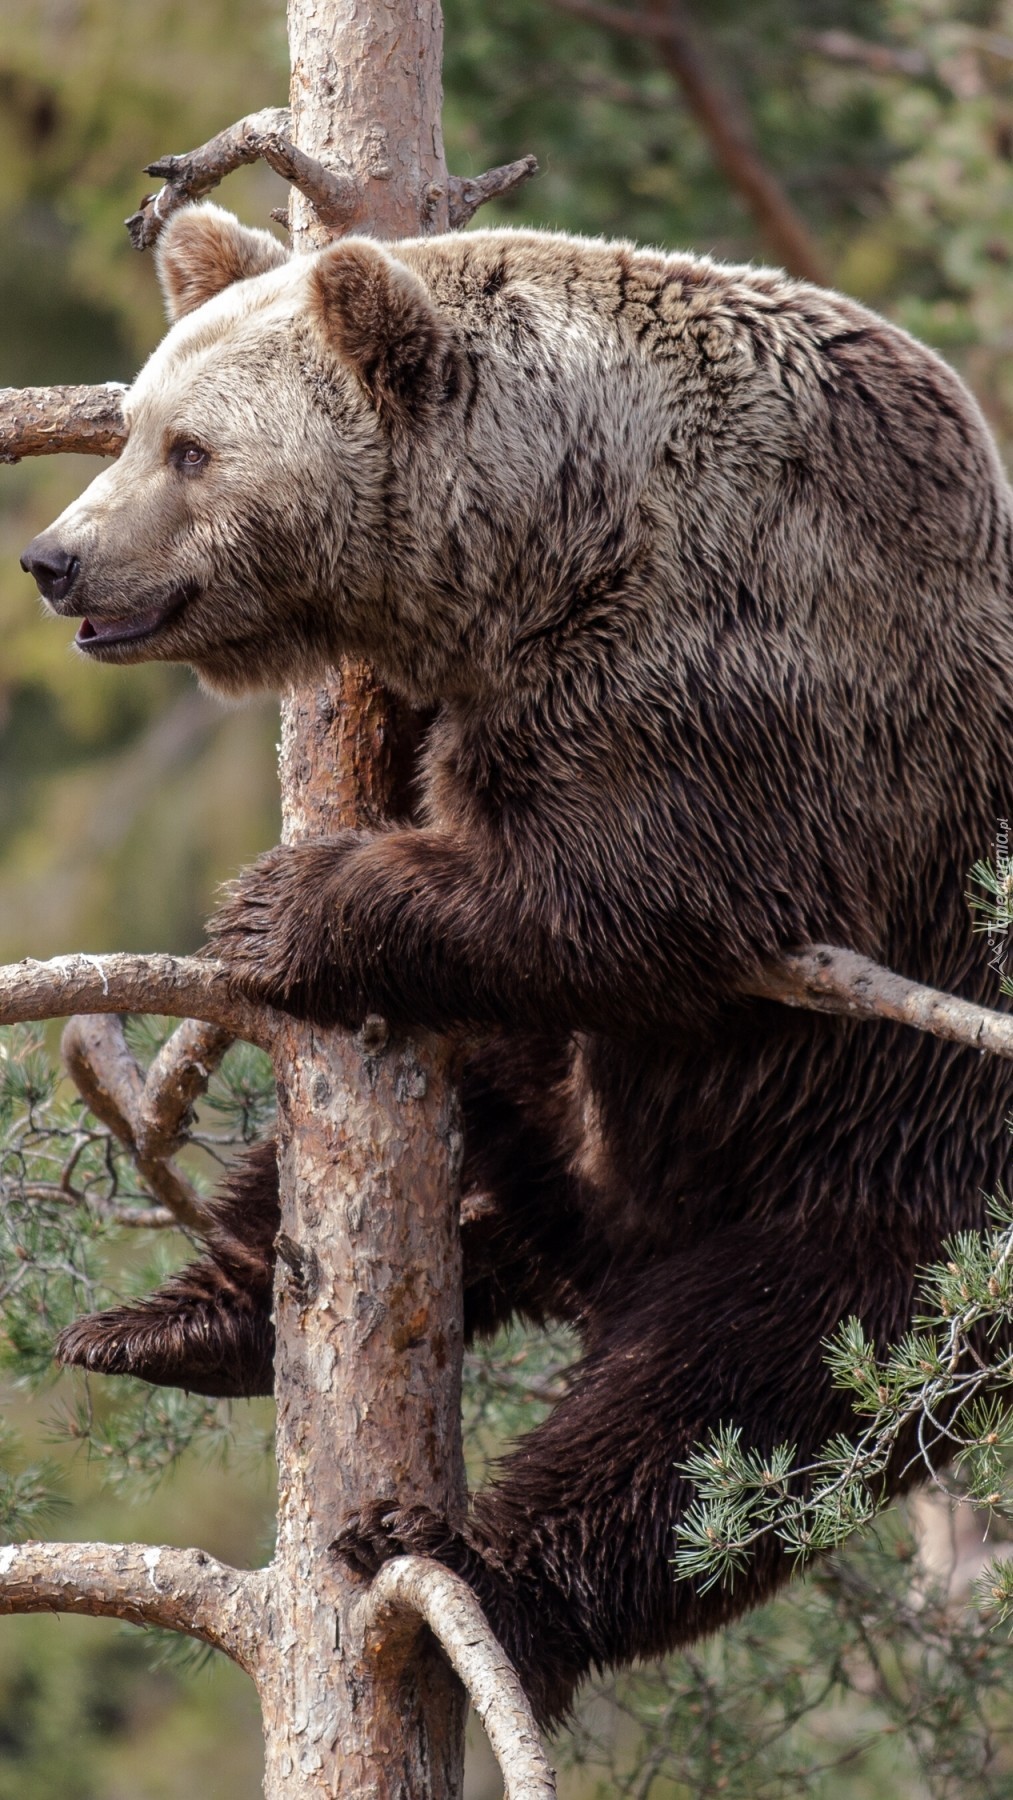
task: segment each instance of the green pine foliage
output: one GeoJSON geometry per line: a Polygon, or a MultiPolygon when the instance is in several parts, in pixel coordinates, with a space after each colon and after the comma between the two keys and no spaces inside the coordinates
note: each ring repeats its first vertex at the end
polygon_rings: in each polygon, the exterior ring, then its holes
{"type": "Polygon", "coordinates": [[[901,1800],[1008,1800],[1012,1787],[1009,1635],[995,1614],[952,1594],[945,1576],[927,1576],[918,1556],[921,1525],[899,1504],[842,1554],[817,1562],[807,1580],[691,1651],[617,1682],[583,1715],[564,1756],[575,1761],[596,1795],[635,1800],[786,1800],[878,1800],[886,1794],[901,1800]]]}
{"type": "MultiPolygon", "coordinates": [[[[827,1346],[827,1360],[837,1386],[848,1392],[863,1428],[854,1439],[841,1436],[828,1442],[812,1462],[800,1463],[794,1446],[785,1443],[766,1456],[745,1447],[735,1426],[725,1425],[688,1459],[685,1467],[698,1495],[678,1529],[674,1561],[678,1575],[709,1585],[732,1582],[745,1569],[758,1539],[773,1535],[799,1562],[838,1546],[882,1509],[882,1479],[888,1468],[900,1468],[908,1479],[940,1483],[952,1467],[955,1495],[1002,1518],[1013,1518],[1013,1486],[1008,1475],[1013,1439],[1010,1387],[1013,1371],[1013,1205],[1002,1195],[991,1204],[993,1224],[983,1233],[963,1232],[945,1245],[942,1260],[925,1272],[916,1323],[897,1345],[879,1354],[856,1318],[845,1320],[827,1346]]],[[[1013,1605],[989,1591],[989,1604],[1003,1618],[1013,1615],[1013,1605]]]]}

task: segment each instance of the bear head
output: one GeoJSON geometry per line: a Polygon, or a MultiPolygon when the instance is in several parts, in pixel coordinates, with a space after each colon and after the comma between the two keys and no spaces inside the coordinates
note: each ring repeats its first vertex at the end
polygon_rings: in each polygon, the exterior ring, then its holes
{"type": "Polygon", "coordinates": [[[385,505],[390,465],[406,435],[423,421],[432,392],[446,389],[454,354],[451,333],[419,279],[375,242],[349,239],[314,257],[292,257],[271,234],[244,228],[218,206],[206,205],[177,212],[161,236],[156,261],[172,327],[124,397],[126,449],[25,551],[22,560],[53,613],[81,620],[74,645],[91,660],[120,664],[157,660],[189,663],[207,687],[223,695],[296,683],[347,652],[373,652],[386,589],[394,582],[385,505]]]}

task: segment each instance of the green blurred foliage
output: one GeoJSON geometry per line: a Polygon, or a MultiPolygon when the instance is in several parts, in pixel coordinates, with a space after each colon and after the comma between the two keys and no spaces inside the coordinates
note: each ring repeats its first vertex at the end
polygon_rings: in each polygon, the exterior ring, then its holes
{"type": "MultiPolygon", "coordinates": [[[[229,1406],[130,1381],[89,1382],[77,1376],[54,1382],[51,1348],[58,1329],[82,1312],[146,1290],[193,1250],[175,1231],[142,1231],[129,1222],[134,1209],[151,1210],[128,1157],[61,1083],[37,1027],[0,1033],[0,1358],[8,1401],[0,1437],[0,1539],[52,1535],[200,1545],[239,1566],[260,1563],[269,1555],[274,1496],[270,1405],[229,1406]]],[[[173,1638],[91,1620],[30,1618],[0,1632],[0,1800],[165,1800],[193,1791],[229,1800],[256,1793],[261,1761],[258,1710],[250,1683],[233,1665],[173,1638]]],[[[222,1163],[262,1130],[272,1110],[271,1068],[262,1053],[237,1045],[219,1070],[194,1132],[189,1172],[199,1190],[209,1190],[222,1163]]],[[[130,1032],[136,1054],[151,1056],[170,1022],[143,1021],[130,1032]]]]}
{"type": "MultiPolygon", "coordinates": [[[[278,835],[277,795],[273,775],[276,708],[264,702],[229,712],[199,696],[185,671],[156,668],[122,671],[91,669],[70,650],[67,628],[41,622],[39,603],[16,560],[26,540],[53,518],[102,466],[90,458],[44,459],[1,472],[0,491],[0,751],[5,777],[0,794],[0,957],[53,954],[73,948],[193,948],[216,883],[278,835]]],[[[154,156],[203,141],[226,121],[277,98],[286,85],[284,10],[266,0],[232,0],[206,7],[189,0],[165,0],[128,8],[104,1],[7,0],[0,48],[0,232],[6,250],[0,266],[0,384],[129,379],[161,332],[161,306],[149,260],[132,252],[122,223],[150,183],[141,170],[154,156]]],[[[282,184],[266,170],[236,176],[237,207],[260,219],[283,198],[282,184]]]]}
{"type": "MultiPolygon", "coordinates": [[[[1013,0],[690,0],[703,53],[810,229],[834,280],[938,346],[969,379],[1006,453],[1013,447],[1010,256],[1013,243],[1013,0]],[[819,34],[850,33],[853,54],[829,56],[819,34]],[[872,65],[869,43],[901,54],[896,73],[872,65]]],[[[183,670],[91,668],[71,653],[67,627],[45,621],[17,554],[101,466],[70,457],[0,469],[0,958],[94,948],[193,948],[216,883],[277,836],[276,709],[265,701],[227,712],[200,695],[183,670]]],[[[0,54],[0,384],[129,379],[162,329],[151,261],[130,251],[122,223],[149,184],[142,166],[160,153],[192,147],[241,114],[285,97],[287,52],[281,0],[5,0],[0,54]]],[[[979,1728],[972,1676],[994,1709],[999,1656],[937,1596],[915,1592],[899,1523],[878,1569],[851,1560],[640,1692],[631,1724],[631,1683],[589,1704],[560,1793],[899,1795],[1013,1793],[1001,1722],[979,1728]],[[764,1734],[797,1709],[793,1749],[764,1734]],[[734,1762],[750,1733],[758,1750],[751,1770],[734,1762]],[[826,1676],[823,1710],[806,1709],[826,1676]]],[[[450,165],[463,174],[534,151],[540,177],[477,221],[549,225],[763,261],[765,248],[741,196],[730,190],[650,43],[608,34],[539,0],[446,0],[446,133],[450,165]]],[[[259,1733],[249,1684],[220,1658],[188,1675],[172,1660],[154,1674],[140,1638],[98,1621],[25,1619],[0,1631],[0,1800],[157,1800],[190,1792],[241,1799],[258,1791],[259,1733]]],[[[0,1443],[0,1526],[59,1502],[62,1534],[195,1542],[238,1562],[264,1556],[271,1515],[270,1458],[197,1455],[232,1445],[234,1418],[115,1382],[55,1400],[63,1434],[19,1388],[6,1411],[26,1442],[19,1460],[7,1434],[0,1443]],[[172,1473],[149,1493],[161,1448],[172,1473]]],[[[47,1289],[56,1311],[11,1313],[16,1368],[44,1364],[57,1312],[76,1302],[74,1281],[134,1290],[185,1246],[87,1230],[72,1249],[45,1208],[33,1221],[35,1256],[63,1262],[47,1289]]],[[[473,1476],[552,1400],[568,1346],[512,1338],[470,1358],[468,1415],[473,1476]]],[[[204,1135],[246,1135],[260,1104],[250,1070],[238,1070],[203,1117],[204,1135]]],[[[260,225],[283,192],[267,171],[233,176],[221,199],[260,225]]],[[[266,1409],[236,1408],[242,1434],[263,1441],[266,1409]]],[[[499,1791],[477,1758],[470,1800],[499,1791]]]]}

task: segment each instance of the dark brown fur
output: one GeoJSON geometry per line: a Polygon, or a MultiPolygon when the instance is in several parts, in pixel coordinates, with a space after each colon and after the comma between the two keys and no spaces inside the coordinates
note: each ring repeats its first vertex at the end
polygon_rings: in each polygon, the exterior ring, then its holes
{"type": "MultiPolygon", "coordinates": [[[[341,1551],[363,1569],[404,1548],[437,1555],[469,1578],[545,1720],[560,1716],[587,1671],[687,1642],[773,1591],[789,1568],[769,1544],[733,1588],[700,1593],[671,1576],[672,1528],[688,1497],[677,1463],[717,1423],[732,1422],[761,1450],[789,1438],[805,1459],[850,1417],[823,1364],[822,1340],[850,1312],[884,1345],[908,1325],[916,1273],[954,1229],[982,1224],[985,1194],[1010,1176],[1011,1068],[894,1026],[807,1015],[740,997],[748,973],[780,948],[826,940],[864,952],[914,978],[993,1003],[996,986],[962,900],[966,872],[1010,810],[1013,647],[1011,497],[974,404],[938,359],[854,304],[770,275],[562,240],[494,233],[402,247],[395,328],[367,355],[383,254],[338,246],[317,281],[316,351],[334,322],[336,421],[373,409],[384,482],[376,562],[336,574],[313,614],[296,606],[290,673],[312,672],[343,646],[371,654],[403,693],[441,706],[422,761],[420,825],[274,851],[245,873],[212,923],[213,942],[243,989],[325,1023],[382,1011],[396,1026],[477,1027],[487,1039],[465,1076],[466,1190],[486,1200],[464,1231],[467,1329],[485,1333],[514,1315],[572,1322],[585,1346],[567,1398],[522,1443],[464,1521],[442,1522],[385,1496],[343,1533],[341,1551]]],[[[234,1189],[212,1258],[140,1307],[75,1326],[72,1360],[214,1390],[208,1345],[219,1345],[221,1392],[265,1387],[274,1196],[267,1150],[253,1162],[248,1214],[234,1189]]],[[[167,646],[225,683],[220,646],[199,601],[167,646]]],[[[280,611],[267,578],[242,604],[280,611]]],[[[328,472],[318,471],[312,499],[320,530],[328,472]]],[[[277,526],[286,555],[319,565],[277,526]]],[[[250,622],[258,658],[281,654],[250,622]]]]}

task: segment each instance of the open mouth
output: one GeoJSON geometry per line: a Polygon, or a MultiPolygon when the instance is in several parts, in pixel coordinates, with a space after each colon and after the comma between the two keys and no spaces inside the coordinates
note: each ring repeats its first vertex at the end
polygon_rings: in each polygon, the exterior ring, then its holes
{"type": "Polygon", "coordinates": [[[151,639],[165,627],[194,595],[197,590],[193,585],[174,590],[162,603],[128,619],[94,620],[88,617],[83,618],[74,640],[75,646],[88,654],[127,644],[138,643],[151,639]]]}

